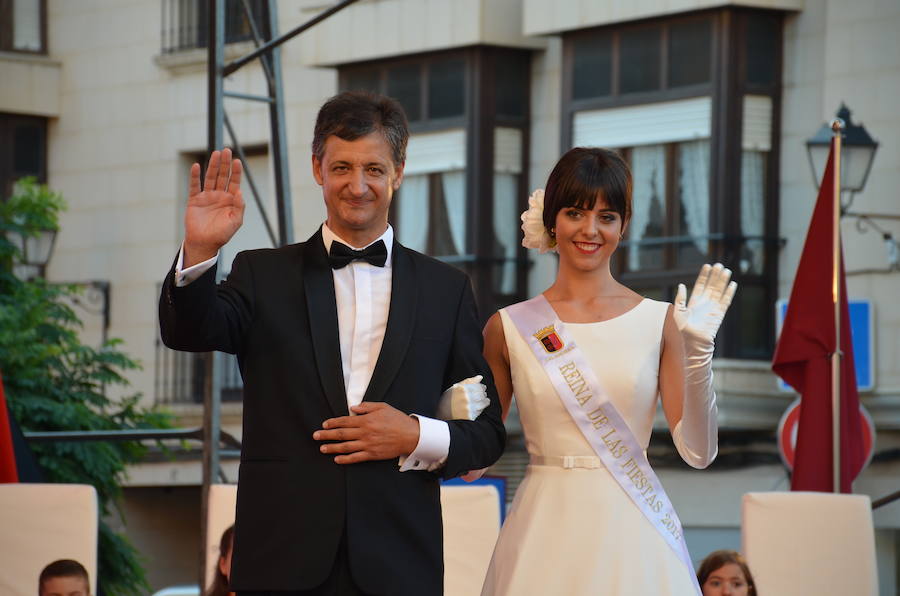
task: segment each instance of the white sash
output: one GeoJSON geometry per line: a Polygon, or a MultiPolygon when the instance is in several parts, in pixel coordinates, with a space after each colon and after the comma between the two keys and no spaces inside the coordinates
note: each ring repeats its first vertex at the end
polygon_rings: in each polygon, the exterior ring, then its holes
{"type": "Polygon", "coordinates": [[[701,592],[683,536],[681,523],[669,499],[648,462],[641,447],[628,426],[606,394],[584,355],[569,335],[550,304],[541,294],[532,299],[506,308],[507,313],[547,374],[554,388],[571,416],[599,458],[616,481],[686,566],[698,594],[701,592]]]}

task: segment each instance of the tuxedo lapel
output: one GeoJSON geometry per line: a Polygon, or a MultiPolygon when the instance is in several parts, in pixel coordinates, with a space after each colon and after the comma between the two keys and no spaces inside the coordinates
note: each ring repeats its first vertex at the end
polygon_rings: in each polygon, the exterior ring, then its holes
{"type": "Polygon", "coordinates": [[[411,341],[417,306],[418,282],[414,262],[405,248],[395,241],[393,245],[391,296],[388,319],[384,337],[378,359],[364,397],[364,401],[384,401],[384,395],[397,373],[405,357],[411,341]]]}
{"type": "Polygon", "coordinates": [[[303,279],[306,298],[313,351],[319,376],[327,398],[336,416],[344,416],[349,414],[344,383],[339,336],[338,319],[333,276],[331,268],[328,262],[320,230],[305,243],[303,279]]]}

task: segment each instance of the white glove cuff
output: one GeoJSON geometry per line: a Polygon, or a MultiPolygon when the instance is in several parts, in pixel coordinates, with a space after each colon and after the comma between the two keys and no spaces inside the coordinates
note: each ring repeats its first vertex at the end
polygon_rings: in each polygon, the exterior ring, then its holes
{"type": "Polygon", "coordinates": [[[486,394],[486,386],[481,383],[482,375],[477,375],[454,384],[443,393],[439,401],[437,412],[437,418],[443,420],[475,420],[487,406],[490,402],[486,394]]]}
{"type": "Polygon", "coordinates": [[[687,362],[685,368],[685,391],[681,419],[672,430],[672,435],[676,448],[684,461],[695,468],[702,469],[712,463],[718,452],[718,436],[716,396],[713,387],[713,378],[711,366],[711,357],[705,363],[687,362]]]}

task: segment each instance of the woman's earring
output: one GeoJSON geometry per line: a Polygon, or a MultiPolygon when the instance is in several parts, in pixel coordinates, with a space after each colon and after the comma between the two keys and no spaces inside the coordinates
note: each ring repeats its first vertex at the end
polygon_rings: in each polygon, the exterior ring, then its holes
{"type": "Polygon", "coordinates": [[[551,238],[555,238],[555,228],[552,228],[548,230],[548,233],[551,238]]]}

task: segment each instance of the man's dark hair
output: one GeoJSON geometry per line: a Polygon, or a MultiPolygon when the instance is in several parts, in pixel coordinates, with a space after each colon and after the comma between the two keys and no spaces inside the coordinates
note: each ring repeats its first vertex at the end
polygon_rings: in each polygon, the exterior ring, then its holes
{"type": "Polygon", "coordinates": [[[60,577],[80,577],[84,579],[86,587],[88,593],[90,593],[90,584],[87,571],[84,566],[77,561],[69,559],[61,559],[53,562],[47,565],[42,571],[39,577],[38,594],[42,594],[44,582],[49,579],[60,577]]]}
{"type": "Polygon", "coordinates": [[[333,135],[345,141],[352,141],[375,132],[380,133],[391,148],[394,165],[398,167],[405,162],[406,150],[409,134],[406,115],[401,105],[395,99],[365,91],[347,91],[328,99],[318,112],[312,144],[313,155],[319,160],[323,159],[326,139],[333,135]]]}

